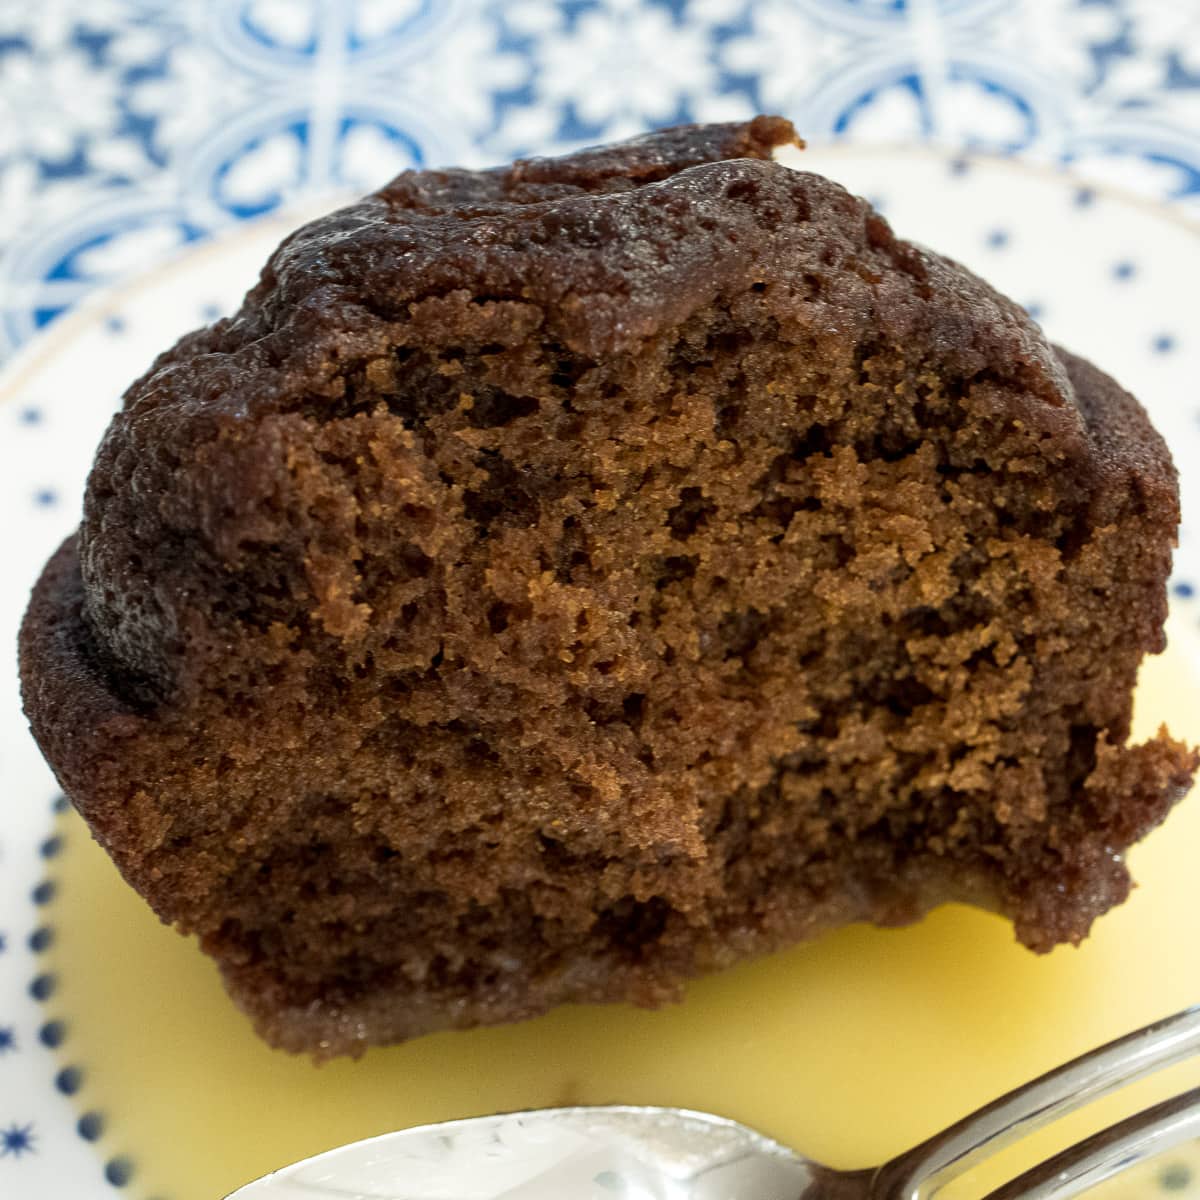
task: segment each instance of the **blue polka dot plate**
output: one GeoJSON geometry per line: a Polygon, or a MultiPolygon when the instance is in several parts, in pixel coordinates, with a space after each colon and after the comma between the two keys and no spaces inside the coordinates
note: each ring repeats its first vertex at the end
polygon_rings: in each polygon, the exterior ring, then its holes
{"type": "MultiPolygon", "coordinates": [[[[1135,857],[1139,893],[1101,923],[1085,947],[1037,959],[1016,948],[1004,922],[981,913],[949,909],[902,933],[855,930],[696,985],[684,1005],[662,1013],[568,1009],[522,1027],[434,1037],[321,1068],[269,1051],[253,1038],[194,946],[157,925],[68,811],[26,730],[11,669],[0,706],[0,1197],[93,1200],[119,1192],[149,1200],[211,1200],[275,1166],[391,1127],[511,1108],[569,1102],[660,1103],[728,1113],[838,1165],[880,1160],[1043,1068],[1200,996],[1200,885],[1186,849],[1200,834],[1200,811],[1187,802],[1135,857]],[[794,1078],[794,1061],[811,1064],[804,1080],[794,1078]]],[[[1139,396],[1173,449],[1182,480],[1184,520],[1172,589],[1172,650],[1155,664],[1143,727],[1165,713],[1180,734],[1200,741],[1200,635],[1200,334],[1193,291],[1200,276],[1200,231],[1165,209],[1008,160],[949,157],[930,150],[844,148],[805,153],[801,165],[836,178],[880,207],[900,233],[962,260],[1025,306],[1055,340],[1094,359],[1139,396]]],[[[177,335],[233,307],[274,244],[302,214],[251,221],[166,263],[56,321],[13,360],[0,380],[0,502],[7,517],[0,617],[9,647],[41,564],[76,523],[90,457],[123,388],[177,335]]],[[[1152,1171],[1152,1185],[1180,1196],[1200,1196],[1200,1156],[1188,1149],[1152,1171]]]]}

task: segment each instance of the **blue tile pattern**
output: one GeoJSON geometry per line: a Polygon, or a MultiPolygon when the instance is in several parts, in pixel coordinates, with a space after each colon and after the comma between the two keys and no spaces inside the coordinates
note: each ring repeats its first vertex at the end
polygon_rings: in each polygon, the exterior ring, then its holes
{"type": "Polygon", "coordinates": [[[0,359],[94,290],[227,226],[309,195],[365,188],[409,165],[488,162],[622,136],[671,122],[739,118],[764,108],[792,115],[811,141],[929,141],[948,147],[1059,161],[1200,213],[1200,21],[1189,6],[1122,0],[471,0],[181,0],[177,3],[61,0],[52,5],[7,6],[0,22],[0,359]]]}

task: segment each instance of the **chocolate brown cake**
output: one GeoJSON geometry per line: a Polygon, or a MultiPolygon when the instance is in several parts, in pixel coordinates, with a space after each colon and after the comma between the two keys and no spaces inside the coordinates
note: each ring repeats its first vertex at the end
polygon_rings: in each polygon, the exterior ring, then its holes
{"type": "Polygon", "coordinates": [[[279,1046],[331,1056],[437,1029],[525,1018],[564,1001],[669,1001],[687,978],[851,921],[908,922],[943,901],[965,900],[1002,911],[1033,950],[1078,940],[1130,887],[1123,851],[1165,816],[1198,765],[1195,754],[1166,737],[1126,746],[1138,660],[1162,648],[1166,578],[1180,510],[1170,456],[1136,401],[1092,366],[1050,346],[1022,311],[958,265],[898,240],[880,215],[833,183],[771,162],[771,148],[795,139],[787,121],[762,117],[746,125],[676,128],[621,145],[489,171],[413,171],[286,239],[235,316],[184,338],[131,387],[98,452],[81,527],[45,568],[22,631],[22,679],[32,727],[68,794],[129,881],[166,921],[196,934],[265,1038],[279,1046]]]}

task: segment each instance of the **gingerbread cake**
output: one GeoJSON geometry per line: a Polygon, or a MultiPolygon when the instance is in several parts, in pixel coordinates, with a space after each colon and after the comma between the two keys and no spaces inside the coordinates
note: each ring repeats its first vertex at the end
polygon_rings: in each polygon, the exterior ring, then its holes
{"type": "Polygon", "coordinates": [[[65,790],[132,887],[218,961],[230,992],[272,1044],[326,1057],[443,1028],[526,1018],[565,1001],[664,1003],[691,977],[854,921],[904,923],[949,900],[1003,912],[1034,951],[1077,940],[1131,887],[1123,852],[1166,814],[1198,766],[1195,754],[1166,736],[1128,746],[1132,689],[1142,655],[1163,649],[1165,586],[1180,511],[1170,455],[1135,400],[1093,366],[1049,345],[1023,311],[954,262],[899,240],[879,214],[832,182],[771,161],[792,126],[763,116],[747,124],[675,128],[619,145],[485,171],[409,171],[364,200],[303,227],[277,249],[237,314],[183,338],[130,387],[94,461],[81,527],[46,566],[22,628],[21,674],[31,726],[65,790]]]}

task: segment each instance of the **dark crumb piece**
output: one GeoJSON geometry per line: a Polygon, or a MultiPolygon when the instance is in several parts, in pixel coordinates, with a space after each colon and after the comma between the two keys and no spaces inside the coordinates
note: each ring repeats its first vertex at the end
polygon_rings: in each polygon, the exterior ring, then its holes
{"type": "Polygon", "coordinates": [[[1132,689],[1141,656],[1162,649],[1166,578],[1179,515],[1175,475],[1164,445],[1135,401],[1093,367],[1049,346],[1023,312],[957,265],[897,240],[883,219],[832,182],[769,161],[794,131],[777,117],[745,125],[679,128],[613,147],[496,170],[409,172],[361,202],[300,229],[277,250],[237,315],[184,338],[132,386],[98,453],[81,528],[45,569],[22,632],[22,682],[33,729],[69,795],[125,875],[165,920],[196,934],[270,1042],[325,1057],[446,1027],[525,1018],[566,1000],[668,1001],[687,978],[851,920],[902,923],[951,898],[999,909],[1033,950],[1075,941],[1130,888],[1122,852],[1163,817],[1197,768],[1196,754],[1166,737],[1127,747],[1132,689]]]}

